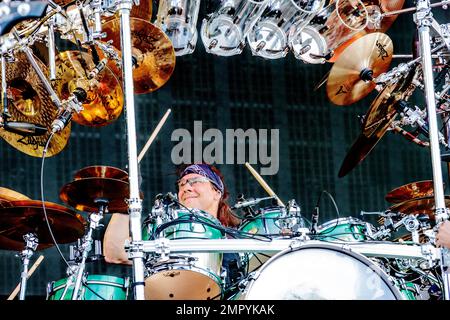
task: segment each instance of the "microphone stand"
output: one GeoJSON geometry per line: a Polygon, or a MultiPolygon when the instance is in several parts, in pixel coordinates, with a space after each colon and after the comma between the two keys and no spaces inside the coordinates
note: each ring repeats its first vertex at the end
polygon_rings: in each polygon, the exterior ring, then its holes
{"type": "Polygon", "coordinates": [[[144,289],[144,256],[142,238],[141,222],[142,200],[140,199],[139,190],[137,150],[137,142],[135,110],[132,56],[131,30],[130,21],[130,14],[133,4],[132,0],[119,0],[117,6],[117,10],[120,16],[122,63],[123,69],[122,68],[127,134],[129,179],[130,193],[130,198],[128,199],[129,227],[131,240],[128,254],[133,264],[133,280],[134,296],[136,300],[145,300],[144,289]]]}
{"type": "MultiPolygon", "coordinates": [[[[448,219],[448,215],[445,203],[439,141],[439,132],[437,120],[432,58],[431,53],[431,47],[430,26],[434,26],[434,20],[431,13],[431,9],[430,0],[417,0],[416,9],[414,16],[414,21],[417,25],[419,36],[419,43],[421,55],[423,74],[426,104],[427,108],[429,127],[430,148],[433,173],[433,177],[436,221],[437,224],[448,219]]],[[[444,288],[443,292],[445,300],[449,300],[449,274],[447,273],[449,260],[445,258],[447,249],[441,249],[441,259],[442,275],[444,288]]]]}
{"type": "Polygon", "coordinates": [[[6,78],[6,58],[5,56],[2,52],[0,53],[1,57],[1,79],[2,83],[1,90],[1,95],[3,107],[3,111],[2,116],[4,122],[6,122],[10,116],[9,114],[8,107],[7,87],[6,78]]]}
{"type": "Polygon", "coordinates": [[[22,258],[23,267],[21,275],[21,282],[20,289],[19,300],[25,300],[25,296],[28,274],[28,267],[30,259],[32,256],[38,245],[38,239],[36,235],[32,233],[28,233],[24,236],[25,244],[25,248],[20,254],[21,260],[22,258]]]}

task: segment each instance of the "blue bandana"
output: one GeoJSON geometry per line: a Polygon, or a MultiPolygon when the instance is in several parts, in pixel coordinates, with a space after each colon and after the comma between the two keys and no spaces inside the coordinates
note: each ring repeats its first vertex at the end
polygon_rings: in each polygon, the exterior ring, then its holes
{"type": "Polygon", "coordinates": [[[224,186],[222,181],[218,175],[211,169],[209,165],[205,164],[194,164],[189,166],[181,173],[180,178],[180,179],[184,176],[192,173],[201,175],[209,179],[211,183],[215,186],[217,190],[219,190],[222,194],[223,196],[224,190],[224,186]]]}

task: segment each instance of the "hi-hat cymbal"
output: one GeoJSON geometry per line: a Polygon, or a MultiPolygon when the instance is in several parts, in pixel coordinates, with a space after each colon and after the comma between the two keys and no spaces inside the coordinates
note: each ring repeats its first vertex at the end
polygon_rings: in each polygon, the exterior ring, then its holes
{"type": "MultiPolygon", "coordinates": [[[[0,207],[0,248],[12,250],[23,250],[25,244],[22,236],[28,233],[36,233],[39,243],[38,250],[44,249],[52,246],[53,242],[46,222],[44,212],[41,201],[31,200],[22,200],[20,201],[11,201],[9,207],[0,207]]],[[[49,202],[45,202],[46,211],[52,231],[57,242],[62,244],[73,242],[83,236],[85,229],[85,221],[81,215],[77,214],[72,210],[63,206],[49,202]]]]}
{"type": "MultiPolygon", "coordinates": [[[[434,219],[435,211],[435,201],[434,196],[426,196],[428,197],[423,197],[409,200],[395,204],[388,209],[393,212],[399,212],[405,214],[422,214],[429,215],[430,219],[434,219]]],[[[445,206],[448,207],[450,206],[450,196],[445,196],[445,206]]]]}
{"type": "MultiPolygon", "coordinates": [[[[134,90],[135,94],[142,94],[152,92],[163,86],[169,79],[174,71],[175,63],[175,52],[171,41],[163,31],[151,23],[141,19],[135,18],[131,18],[132,53],[134,62],[133,72],[134,90]]],[[[113,45],[120,50],[120,21],[116,19],[104,23],[103,30],[107,35],[104,41],[113,40],[113,45]]]]}
{"type": "Polygon", "coordinates": [[[59,54],[56,58],[56,62],[57,80],[54,81],[54,86],[61,99],[67,99],[76,88],[82,88],[87,93],[87,97],[83,104],[83,110],[79,113],[75,113],[72,118],[76,123],[87,126],[98,127],[107,125],[114,121],[121,115],[123,108],[123,93],[119,81],[109,67],[105,66],[103,70],[99,72],[97,76],[92,79],[88,79],[88,73],[93,70],[96,66],[90,54],[77,51],[66,51],[59,54]]]}
{"type": "Polygon", "coordinates": [[[410,200],[412,199],[425,197],[434,195],[433,186],[433,180],[425,180],[427,181],[422,181],[410,183],[394,189],[389,192],[385,197],[386,201],[393,203],[398,203],[410,200]]]}
{"type": "MultiPolygon", "coordinates": [[[[15,121],[31,123],[47,128],[49,132],[44,135],[27,137],[0,129],[0,136],[13,147],[26,154],[35,157],[42,157],[44,147],[50,135],[52,122],[57,116],[58,110],[50,98],[49,94],[40,80],[37,74],[27,59],[25,54],[20,52],[15,55],[16,61],[12,63],[8,63],[6,73],[8,96],[9,101],[8,108],[11,115],[10,121],[15,121]]],[[[70,136],[71,128],[70,122],[63,131],[54,135],[47,150],[46,157],[50,157],[56,155],[64,149],[70,136]]],[[[44,73],[48,73],[48,69],[40,60],[36,58],[37,64],[44,73]]]]}
{"type": "Polygon", "coordinates": [[[358,101],[366,96],[375,88],[376,84],[371,79],[375,78],[387,70],[392,59],[393,48],[393,44],[391,40],[386,34],[380,33],[373,33],[361,37],[344,50],[332,67],[327,83],[327,95],[332,102],[338,105],[348,105],[358,101]]]}
{"type": "Polygon", "coordinates": [[[416,75],[415,70],[412,70],[407,76],[399,80],[393,81],[387,84],[372,103],[364,118],[362,126],[362,132],[355,141],[348,152],[341,166],[338,177],[342,177],[349,173],[354,168],[367,157],[370,152],[381,139],[387,131],[389,127],[394,120],[397,114],[395,106],[398,101],[403,100],[407,100],[413,92],[415,88],[413,80],[416,75]]]}
{"type": "Polygon", "coordinates": [[[125,181],[115,179],[94,177],[96,178],[85,178],[73,181],[63,186],[60,192],[60,197],[62,201],[76,209],[81,211],[98,212],[99,208],[96,202],[99,199],[104,199],[108,201],[108,205],[107,205],[109,212],[120,212],[124,213],[128,211],[128,206],[125,200],[129,198],[129,183],[125,181]]]}
{"type": "Polygon", "coordinates": [[[128,173],[121,169],[109,166],[90,166],[81,169],[74,174],[74,180],[84,179],[85,178],[109,178],[128,182],[128,173]]]}

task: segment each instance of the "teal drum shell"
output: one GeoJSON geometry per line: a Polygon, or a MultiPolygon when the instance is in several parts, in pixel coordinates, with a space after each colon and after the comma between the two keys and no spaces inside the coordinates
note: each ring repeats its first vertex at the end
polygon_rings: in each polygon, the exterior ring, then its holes
{"type": "MultiPolygon", "coordinates": [[[[127,300],[128,296],[129,282],[129,278],[123,278],[107,275],[87,275],[86,285],[82,284],[80,289],[81,293],[81,300],[127,300]]],[[[72,284],[64,293],[67,284],[68,278],[65,278],[49,283],[47,287],[47,300],[72,300],[72,295],[75,284],[75,280],[72,284]]]]}
{"type": "MultiPolygon", "coordinates": [[[[221,297],[223,284],[221,277],[221,272],[223,256],[222,252],[191,253],[187,252],[181,254],[171,253],[167,259],[161,259],[157,256],[149,255],[146,265],[145,292],[145,300],[198,300],[217,299],[221,297]]],[[[150,240],[164,237],[170,240],[193,239],[221,239],[225,238],[220,221],[206,212],[194,209],[189,210],[172,210],[168,216],[158,225],[154,219],[144,223],[143,234],[143,240],[150,240]]]]}
{"type": "Polygon", "coordinates": [[[351,217],[346,217],[329,221],[323,224],[318,227],[318,240],[330,242],[336,241],[355,242],[370,240],[370,232],[375,229],[372,225],[359,219],[351,217]]]}
{"type": "Polygon", "coordinates": [[[280,208],[269,208],[267,209],[262,209],[260,213],[253,218],[249,218],[244,221],[239,228],[239,231],[247,233],[268,236],[272,237],[281,236],[281,227],[279,226],[279,222],[281,214],[280,208]]]}

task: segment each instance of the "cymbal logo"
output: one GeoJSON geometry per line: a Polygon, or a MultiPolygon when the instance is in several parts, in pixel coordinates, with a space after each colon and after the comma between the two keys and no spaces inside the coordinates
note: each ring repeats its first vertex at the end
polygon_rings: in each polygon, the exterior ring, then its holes
{"type": "Polygon", "coordinates": [[[376,44],[378,51],[378,57],[382,59],[383,61],[386,57],[387,59],[389,55],[386,49],[385,50],[386,45],[384,45],[378,41],[377,40],[376,44]]]}
{"type": "Polygon", "coordinates": [[[30,145],[34,146],[34,150],[38,150],[39,147],[45,147],[46,143],[46,140],[44,139],[37,139],[36,137],[30,136],[22,136],[21,138],[16,141],[18,142],[25,145],[30,145]]]}
{"type": "Polygon", "coordinates": [[[245,164],[245,162],[252,164],[261,164],[260,175],[275,175],[279,169],[279,129],[255,129],[251,128],[244,131],[243,129],[226,129],[224,134],[218,129],[210,128],[203,132],[202,121],[194,121],[194,131],[193,137],[187,129],[180,128],[173,131],[171,137],[171,141],[178,142],[173,148],[171,154],[172,161],[175,165],[195,163],[222,164],[245,164]],[[210,143],[203,148],[204,141],[210,143]]]}

